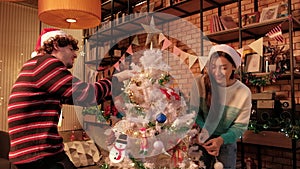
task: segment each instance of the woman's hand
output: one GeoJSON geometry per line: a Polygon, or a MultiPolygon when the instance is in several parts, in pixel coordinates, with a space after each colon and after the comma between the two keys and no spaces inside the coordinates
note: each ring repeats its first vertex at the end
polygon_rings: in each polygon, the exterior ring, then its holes
{"type": "Polygon", "coordinates": [[[219,151],[221,146],[224,142],[223,138],[219,136],[219,137],[212,139],[208,141],[202,145],[207,151],[210,155],[214,156],[218,156],[219,155],[219,151]]]}

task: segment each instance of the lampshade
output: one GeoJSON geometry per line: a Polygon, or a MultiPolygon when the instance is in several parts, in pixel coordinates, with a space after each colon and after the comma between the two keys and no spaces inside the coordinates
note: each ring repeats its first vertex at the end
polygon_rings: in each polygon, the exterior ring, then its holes
{"type": "Polygon", "coordinates": [[[0,0],[0,2],[19,2],[24,1],[26,0],[0,0]]]}
{"type": "Polygon", "coordinates": [[[99,25],[101,21],[101,0],[38,0],[38,15],[40,20],[46,24],[60,28],[79,29],[85,29],[95,27],[99,25]]]}

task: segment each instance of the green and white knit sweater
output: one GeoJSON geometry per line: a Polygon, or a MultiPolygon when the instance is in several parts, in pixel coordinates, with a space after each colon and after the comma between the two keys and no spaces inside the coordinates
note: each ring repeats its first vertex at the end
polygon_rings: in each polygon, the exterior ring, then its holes
{"type": "Polygon", "coordinates": [[[252,103],[251,102],[251,92],[248,87],[238,80],[232,85],[227,87],[219,87],[220,99],[224,98],[219,105],[212,101],[210,108],[213,109],[209,111],[205,99],[205,89],[204,78],[205,74],[196,79],[199,91],[200,103],[198,116],[196,122],[201,128],[205,128],[209,131],[211,135],[220,135],[224,140],[224,144],[235,143],[239,137],[240,138],[247,129],[249,121],[251,110],[252,103]],[[216,114],[210,117],[207,115],[212,112],[217,112],[217,116],[216,114]],[[215,109],[215,111],[212,110],[215,109]]]}

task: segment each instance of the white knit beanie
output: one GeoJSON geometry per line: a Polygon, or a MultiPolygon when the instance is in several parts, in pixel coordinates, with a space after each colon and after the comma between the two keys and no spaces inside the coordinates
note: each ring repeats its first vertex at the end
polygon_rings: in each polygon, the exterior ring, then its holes
{"type": "Polygon", "coordinates": [[[234,62],[236,66],[237,69],[241,64],[241,58],[237,51],[228,45],[224,44],[219,44],[221,45],[216,45],[211,48],[208,56],[210,60],[211,55],[214,53],[219,51],[224,52],[230,55],[234,62]]]}

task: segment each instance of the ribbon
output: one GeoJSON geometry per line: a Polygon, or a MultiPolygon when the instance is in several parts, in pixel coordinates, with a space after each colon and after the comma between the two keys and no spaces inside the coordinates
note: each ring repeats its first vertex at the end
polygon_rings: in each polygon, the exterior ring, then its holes
{"type": "Polygon", "coordinates": [[[170,89],[160,88],[161,92],[165,95],[167,95],[165,96],[169,99],[171,99],[172,95],[175,99],[176,100],[180,100],[180,96],[172,89],[170,89]]]}
{"type": "Polygon", "coordinates": [[[174,166],[175,166],[179,165],[177,164],[183,162],[184,158],[184,152],[188,151],[187,150],[187,147],[184,145],[183,144],[181,141],[178,145],[173,148],[173,153],[171,159],[172,162],[173,160],[174,166]]]}

